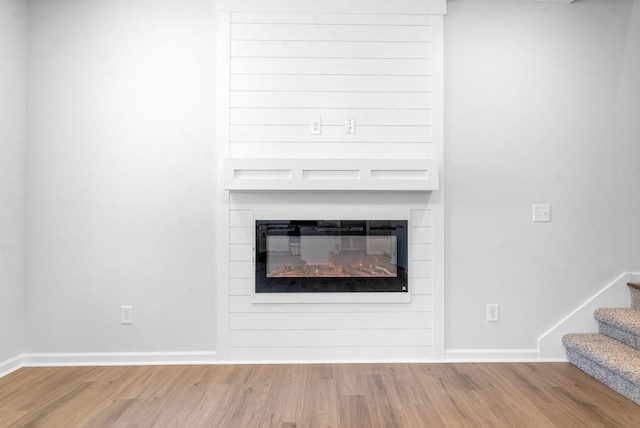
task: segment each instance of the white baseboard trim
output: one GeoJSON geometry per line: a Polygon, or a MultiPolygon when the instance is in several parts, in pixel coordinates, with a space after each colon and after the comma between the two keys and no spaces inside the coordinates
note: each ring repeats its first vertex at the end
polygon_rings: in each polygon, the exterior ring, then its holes
{"type": "Polygon", "coordinates": [[[325,364],[346,365],[355,364],[353,365],[364,364],[384,364],[388,365],[397,364],[419,364],[442,363],[446,361],[430,359],[374,359],[370,360],[356,359],[329,359],[325,360],[321,359],[322,360],[241,360],[221,361],[216,364],[235,365],[321,365],[325,364]]]}
{"type": "Polygon", "coordinates": [[[216,352],[144,352],[140,353],[134,352],[115,352],[113,353],[33,353],[23,354],[22,359],[22,366],[27,367],[83,366],[121,366],[144,365],[199,365],[218,364],[216,352]]]}
{"type": "Polygon", "coordinates": [[[1,378],[23,367],[23,358],[22,354],[2,362],[0,362],[0,378],[1,378]]]}
{"type": "Polygon", "coordinates": [[[445,351],[445,356],[446,362],[454,363],[459,362],[477,363],[486,362],[535,362],[540,361],[538,349],[507,349],[503,350],[497,349],[451,349],[445,351]]]}
{"type": "Polygon", "coordinates": [[[560,358],[540,358],[539,362],[544,363],[558,363],[562,362],[563,363],[567,363],[569,362],[567,358],[566,357],[562,357],[560,358]]]}
{"type": "Polygon", "coordinates": [[[286,361],[238,361],[218,360],[216,352],[159,352],[137,353],[39,353],[23,354],[0,363],[0,378],[24,367],[123,366],[168,365],[235,365],[258,364],[270,365],[279,364],[409,364],[458,363],[519,362],[567,362],[566,358],[550,359],[540,359],[538,351],[533,349],[516,349],[512,350],[445,350],[445,359],[421,359],[366,361],[344,360],[326,361],[302,361],[298,360],[286,361]]]}

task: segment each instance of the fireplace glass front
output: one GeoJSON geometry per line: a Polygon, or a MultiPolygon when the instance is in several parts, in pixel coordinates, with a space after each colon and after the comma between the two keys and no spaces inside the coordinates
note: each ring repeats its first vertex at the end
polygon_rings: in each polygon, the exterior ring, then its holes
{"type": "Polygon", "coordinates": [[[255,266],[256,280],[256,293],[348,292],[408,292],[408,257],[407,220],[256,220],[255,266]]]}

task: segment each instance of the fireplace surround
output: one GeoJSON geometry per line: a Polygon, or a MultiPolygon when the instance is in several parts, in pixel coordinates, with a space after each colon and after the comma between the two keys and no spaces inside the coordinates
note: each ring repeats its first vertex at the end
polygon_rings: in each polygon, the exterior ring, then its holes
{"type": "Polygon", "coordinates": [[[217,246],[220,257],[217,293],[217,349],[222,358],[243,361],[392,361],[444,357],[443,226],[443,213],[438,170],[443,160],[442,130],[443,126],[443,16],[432,14],[431,3],[367,2],[346,5],[362,10],[343,10],[344,2],[315,4],[286,1],[305,14],[277,13],[260,2],[227,1],[218,16],[219,70],[230,70],[217,75],[217,160],[220,233],[217,246]],[[255,293],[255,219],[279,220],[284,219],[408,219],[408,264],[409,292],[327,292],[255,293]],[[277,22],[286,22],[283,34],[300,40],[300,28],[308,25],[315,32],[318,21],[340,26],[331,44],[342,52],[353,52],[353,58],[346,59],[306,49],[300,53],[306,58],[278,58],[262,47],[266,44],[281,49],[282,42],[265,41],[277,22]],[[336,69],[347,66],[352,70],[385,76],[364,79],[372,91],[401,85],[397,94],[354,91],[351,79],[363,84],[362,72],[338,78],[348,84],[339,95],[325,87],[336,69]],[[374,25],[392,26],[412,37],[404,50],[399,43],[380,42],[380,31],[372,31],[374,25]],[[268,76],[279,88],[266,88],[266,65],[278,64],[297,79],[268,76]],[[324,126],[320,135],[309,135],[311,119],[320,117],[324,126]],[[346,118],[356,118],[356,134],[345,134],[341,125],[346,118]],[[256,45],[256,59],[238,56],[242,46],[256,45]],[[364,43],[344,41],[344,31],[361,36],[364,43]],[[370,52],[391,56],[395,59],[371,61],[370,52]],[[422,33],[429,39],[423,50],[414,42],[422,33]],[[246,28],[253,32],[252,40],[238,40],[246,28]],[[313,74],[300,74],[299,65],[311,65],[313,74]],[[300,81],[310,93],[291,87],[300,81]],[[399,54],[403,56],[403,67],[397,67],[399,54]],[[413,73],[414,65],[428,72],[413,73]],[[389,67],[393,75],[378,69],[389,67]],[[336,14],[336,7],[349,15],[336,14]],[[404,88],[412,89],[409,97],[404,88]]]}
{"type": "Polygon", "coordinates": [[[370,293],[383,292],[408,293],[409,288],[408,259],[408,220],[255,220],[255,293],[370,293]]]}

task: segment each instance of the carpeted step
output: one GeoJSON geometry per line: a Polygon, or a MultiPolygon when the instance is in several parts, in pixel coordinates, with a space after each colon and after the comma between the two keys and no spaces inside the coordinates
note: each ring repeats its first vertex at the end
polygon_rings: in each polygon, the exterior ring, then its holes
{"type": "Polygon", "coordinates": [[[628,282],[627,285],[629,286],[631,295],[631,307],[636,309],[640,309],[640,282],[628,282]]]}
{"type": "Polygon", "coordinates": [[[640,350],[640,309],[628,308],[599,308],[594,313],[594,317],[599,323],[599,332],[634,348],[640,350]]]}
{"type": "Polygon", "coordinates": [[[602,334],[594,333],[587,334],[568,334],[563,337],[563,343],[566,348],[568,361],[588,374],[619,393],[640,405],[640,351],[602,334]]]}

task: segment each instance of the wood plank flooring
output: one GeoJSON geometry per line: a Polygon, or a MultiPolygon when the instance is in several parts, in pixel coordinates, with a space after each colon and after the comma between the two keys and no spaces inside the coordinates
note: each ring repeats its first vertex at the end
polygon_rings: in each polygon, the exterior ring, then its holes
{"type": "Polygon", "coordinates": [[[609,389],[567,363],[512,363],[506,364],[365,364],[327,365],[250,365],[24,368],[0,379],[0,427],[234,427],[359,427],[640,427],[640,407],[609,389]]]}

